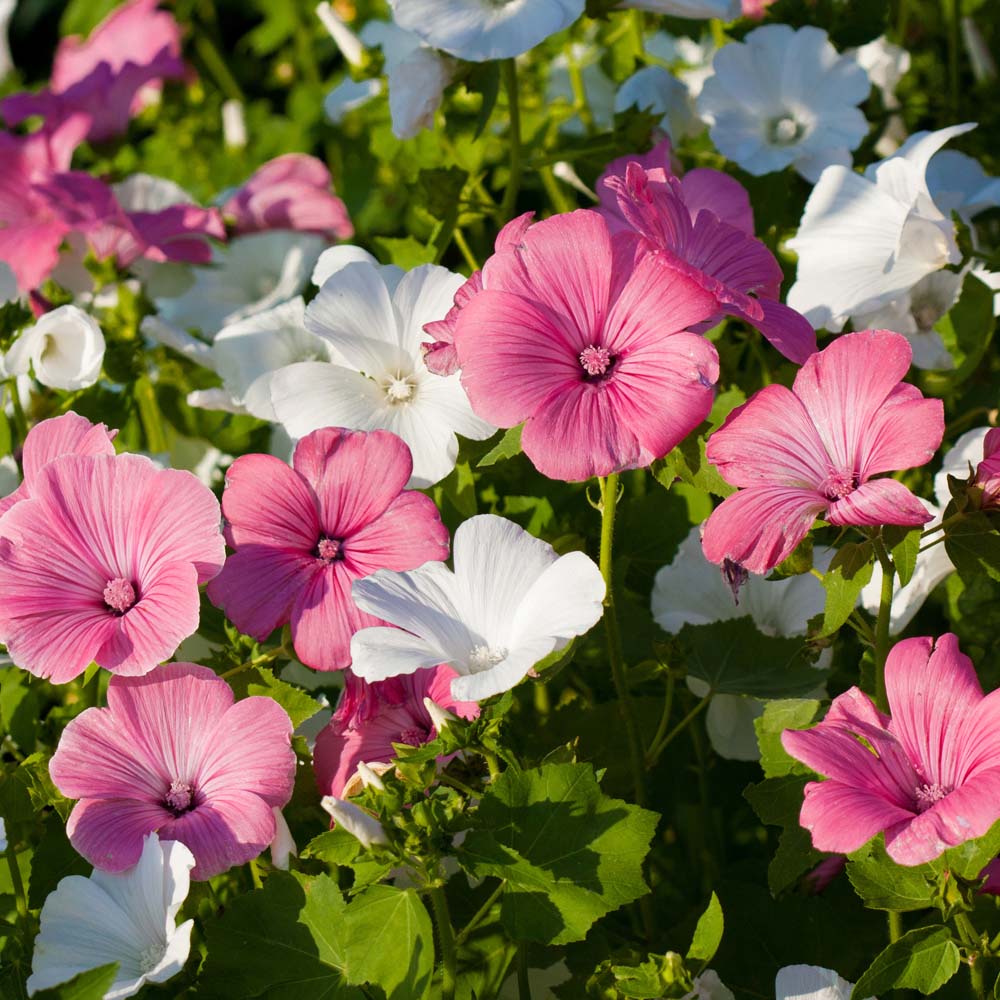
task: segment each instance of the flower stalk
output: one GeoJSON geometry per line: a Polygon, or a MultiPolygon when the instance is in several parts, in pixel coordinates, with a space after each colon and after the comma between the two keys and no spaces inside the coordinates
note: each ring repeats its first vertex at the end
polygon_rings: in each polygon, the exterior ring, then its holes
{"type": "Polygon", "coordinates": [[[448,905],[444,890],[440,885],[431,889],[429,893],[437,926],[442,962],[442,1000],[454,1000],[457,975],[457,964],[454,932],[451,923],[448,905]]]}
{"type": "Polygon", "coordinates": [[[889,631],[895,572],[895,567],[880,537],[874,539],[875,549],[883,574],[878,616],[876,622],[874,654],[875,658],[876,704],[880,711],[888,714],[889,708],[885,680],[885,665],[889,650],[890,640],[889,631]]]}

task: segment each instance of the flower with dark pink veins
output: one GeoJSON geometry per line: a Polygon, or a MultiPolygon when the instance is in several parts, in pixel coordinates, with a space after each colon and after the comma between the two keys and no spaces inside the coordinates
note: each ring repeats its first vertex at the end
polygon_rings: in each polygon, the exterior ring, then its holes
{"type": "MultiPolygon", "coordinates": [[[[14,503],[0,519],[0,637],[15,664],[59,684],[77,677],[93,661],[115,673],[133,676],[147,673],[172,654],[180,643],[198,629],[200,605],[198,586],[217,574],[224,560],[218,500],[191,472],[158,468],[142,455],[74,454],[56,456],[27,480],[29,496],[14,503]]],[[[75,447],[86,445],[102,450],[101,429],[89,432],[75,447]]]]}
{"type": "Polygon", "coordinates": [[[574,481],[644,466],[667,453],[708,415],[718,374],[718,359],[713,345],[687,329],[707,319],[717,309],[715,297],[678,271],[660,252],[635,253],[635,246],[626,233],[613,238],[604,219],[596,212],[584,210],[553,217],[526,228],[515,245],[495,255],[484,268],[484,287],[458,312],[455,345],[464,388],[477,415],[503,428],[525,422],[521,445],[538,470],[550,478],[574,481]]]}
{"type": "Polygon", "coordinates": [[[296,760],[290,744],[292,725],[285,711],[271,697],[251,696],[234,703],[232,688],[207,668],[189,663],[168,663],[142,677],[113,677],[107,691],[108,708],[89,708],[66,726],[50,764],[51,779],[65,796],[78,800],[67,822],[67,834],[74,848],[97,868],[111,872],[127,870],[139,860],[146,834],[156,831],[161,841],[179,841],[188,847],[197,862],[191,876],[202,881],[255,857],[274,840],[276,825],[274,807],[283,808],[291,798],[296,760]]]}
{"type": "Polygon", "coordinates": [[[918,388],[900,381],[909,369],[912,349],[904,336],[887,331],[873,330],[844,335],[807,360],[798,373],[791,389],[778,385],[767,386],[734,411],[708,441],[706,456],[739,492],[727,497],[706,522],[702,540],[706,557],[716,564],[735,563],[754,573],[766,573],[788,556],[820,516],[833,525],[923,525],[933,518],[921,502],[899,481],[877,475],[927,464],[940,446],[944,430],[942,401],[924,398],[918,388]]]}
{"type": "Polygon", "coordinates": [[[885,679],[890,715],[884,714],[856,687],[835,698],[825,719],[809,731],[785,730],[781,740],[788,753],[828,779],[807,784],[800,819],[818,850],[850,854],[883,830],[888,855],[901,865],[915,866],[935,859],[947,849],[984,835],[1000,817],[1000,691],[984,695],[971,660],[959,651],[957,637],[949,632],[935,641],[930,637],[907,638],[893,647],[886,661],[885,679]]]}
{"type": "Polygon", "coordinates": [[[317,737],[314,754],[314,765],[321,794],[345,798],[355,793],[361,785],[356,772],[359,764],[364,763],[378,771],[384,770],[396,756],[393,743],[418,746],[436,738],[437,727],[425,704],[425,699],[467,720],[479,715],[478,703],[455,700],[451,694],[451,682],[458,674],[448,666],[439,667],[368,684],[348,670],[343,696],[331,721],[317,737]]]}
{"type": "Polygon", "coordinates": [[[257,454],[239,457],[228,470],[222,504],[227,542],[235,550],[208,589],[208,596],[244,632],[262,641],[277,627],[290,622],[295,653],[304,664],[319,670],[338,670],[350,665],[350,636],[362,627],[381,624],[381,620],[358,609],[351,596],[351,583],[380,569],[406,570],[448,556],[448,534],[430,497],[403,489],[411,474],[412,458],[403,440],[386,431],[354,432],[339,428],[323,428],[304,437],[295,448],[292,468],[273,456],[257,454]]]}

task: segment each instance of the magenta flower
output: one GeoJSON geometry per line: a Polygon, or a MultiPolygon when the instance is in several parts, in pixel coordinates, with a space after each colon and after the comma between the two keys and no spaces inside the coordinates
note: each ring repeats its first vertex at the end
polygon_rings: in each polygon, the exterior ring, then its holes
{"type": "Polygon", "coordinates": [[[189,848],[197,861],[191,877],[204,880],[255,857],[275,838],[274,807],[282,808],[291,797],[296,759],[290,745],[291,722],[284,710],[271,698],[253,696],[234,703],[232,689],[209,669],[190,663],[169,663],[142,677],[113,677],[107,692],[108,708],[90,708],[67,724],[50,764],[50,774],[59,791],[77,800],[67,823],[67,833],[74,848],[96,867],[106,871],[123,871],[138,862],[146,834],[156,831],[162,840],[178,840],[189,848]]]}
{"type": "MultiPolygon", "coordinates": [[[[740,226],[723,221],[712,208],[687,204],[688,195],[697,201],[711,195],[713,184],[690,184],[690,193],[683,182],[660,168],[648,170],[636,162],[629,162],[623,175],[604,176],[604,191],[616,196],[618,213],[641,240],[668,253],[684,266],[683,271],[716,297],[719,309],[703,326],[706,331],[728,313],[754,326],[784,355],[799,364],[816,351],[815,332],[805,317],[778,301],[783,270],[769,249],[753,236],[752,229],[741,229],[746,220],[739,214],[740,226]]],[[[727,211],[733,212],[735,206],[721,200],[727,211]]]]}
{"type": "Polygon", "coordinates": [[[995,507],[1000,505],[1000,427],[989,430],[983,441],[984,455],[976,470],[974,484],[983,491],[982,502],[983,506],[995,507]]]}
{"type": "Polygon", "coordinates": [[[31,495],[13,504],[0,520],[0,639],[16,664],[55,683],[64,683],[81,674],[93,660],[116,674],[143,675],[172,654],[180,642],[198,630],[200,601],[198,586],[216,574],[225,558],[218,503],[211,491],[189,472],[158,469],[150,460],[137,455],[71,454],[52,459],[26,481],[31,495]]]}
{"type": "Polygon", "coordinates": [[[316,739],[314,762],[320,794],[346,798],[357,791],[356,771],[359,763],[385,767],[396,757],[393,742],[419,746],[435,738],[438,731],[424,703],[425,697],[461,718],[470,719],[478,716],[480,707],[474,702],[460,702],[452,698],[450,690],[452,679],[459,675],[448,666],[439,666],[378,682],[368,683],[347,671],[345,689],[333,718],[316,739]]]}
{"type": "Polygon", "coordinates": [[[788,753],[830,780],[807,784],[800,819],[818,850],[850,854],[883,830],[888,853],[897,863],[912,866],[933,860],[946,849],[984,835],[1000,816],[1000,691],[985,697],[970,659],[959,651],[957,637],[949,632],[935,641],[929,637],[910,638],[897,644],[887,657],[885,679],[891,717],[884,716],[860,690],[854,688],[835,698],[824,721],[807,731],[785,730],[781,740],[788,753]]]}
{"type": "Polygon", "coordinates": [[[649,251],[636,260],[625,235],[613,240],[605,222],[595,211],[577,211],[533,224],[510,250],[497,255],[484,267],[485,285],[458,313],[455,340],[463,385],[478,416],[505,428],[524,422],[522,449],[546,477],[573,481],[644,466],[665,454],[708,415],[719,365],[714,346],[685,329],[709,317],[716,308],[715,298],[668,264],[662,254],[649,251]]]}
{"type": "Polygon", "coordinates": [[[916,387],[900,382],[910,366],[911,348],[905,337],[888,331],[865,331],[842,336],[808,359],[795,378],[792,390],[776,384],[766,387],[730,414],[724,425],[709,438],[706,455],[729,483],[742,488],[720,504],[705,524],[703,548],[708,560],[720,564],[727,560],[755,573],[766,573],[789,555],[820,515],[832,525],[922,525],[931,519],[923,504],[898,480],[873,476],[926,464],[940,445],[944,429],[942,401],[924,398],[916,387]]]}
{"type": "Polygon", "coordinates": [[[71,411],[63,415],[43,421],[31,429],[26,436],[22,453],[23,481],[14,492],[0,499],[0,515],[5,514],[16,502],[31,497],[34,484],[42,469],[53,459],[69,454],[92,455],[114,455],[113,439],[118,431],[111,431],[103,424],[93,424],[85,418],[71,411]]]}
{"type": "Polygon", "coordinates": [[[239,457],[228,470],[222,504],[227,542],[235,550],[208,589],[208,596],[242,631],[262,641],[276,628],[290,621],[295,652],[303,663],[318,670],[338,670],[350,665],[350,638],[358,629],[383,622],[357,608],[351,597],[351,583],[380,569],[406,570],[448,557],[448,534],[430,497],[403,489],[412,472],[412,459],[404,441],[387,431],[354,432],[339,428],[323,428],[304,437],[295,448],[292,469],[273,456],[257,454],[239,457]]]}
{"type": "Polygon", "coordinates": [[[51,126],[76,113],[84,113],[91,118],[87,136],[92,141],[100,142],[125,132],[131,116],[139,112],[161,88],[163,79],[182,79],[187,71],[181,58],[180,28],[171,14],[157,10],[158,0],[133,0],[115,10],[97,26],[86,41],[74,36],[62,39],[57,50],[49,87],[36,94],[26,93],[13,95],[0,102],[0,111],[9,125],[15,125],[29,117],[39,115],[51,126]]]}
{"type": "Polygon", "coordinates": [[[237,235],[276,229],[284,229],[316,233],[330,239],[348,239],[353,235],[354,229],[343,201],[331,192],[331,176],[325,165],[314,157],[297,152],[277,157],[260,167],[228,200],[223,207],[223,215],[232,220],[237,235]]]}

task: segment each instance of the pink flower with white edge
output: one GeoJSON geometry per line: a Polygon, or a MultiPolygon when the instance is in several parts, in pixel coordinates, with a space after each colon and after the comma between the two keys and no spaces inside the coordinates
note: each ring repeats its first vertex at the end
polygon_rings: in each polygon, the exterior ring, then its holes
{"type": "MultiPolygon", "coordinates": [[[[615,196],[618,215],[625,220],[635,238],[643,244],[666,252],[686,274],[718,298],[718,311],[700,326],[701,331],[711,328],[727,313],[756,327],[784,355],[799,364],[817,350],[814,327],[801,315],[779,301],[782,268],[770,250],[752,235],[752,216],[749,231],[724,221],[709,207],[695,207],[700,199],[720,185],[715,179],[702,180],[699,187],[670,176],[661,168],[646,169],[636,162],[629,162],[622,173],[603,176],[602,194],[615,196]],[[688,204],[689,189],[696,202],[688,204]]],[[[742,223],[746,221],[742,213],[736,214],[737,199],[732,195],[720,203],[742,223]]]]}
{"type": "Polygon", "coordinates": [[[90,708],[67,724],[50,764],[51,779],[64,795],[78,800],[67,822],[67,834],[74,848],[96,867],[106,871],[123,871],[139,861],[145,835],[155,830],[162,841],[180,841],[188,847],[197,862],[191,877],[202,881],[256,857],[276,837],[274,807],[283,808],[291,798],[296,760],[290,744],[292,725],[287,713],[272,699],[255,695],[234,703],[232,688],[207,668],[189,663],[169,663],[142,677],[113,677],[107,691],[108,708],[90,708]]]}
{"type": "Polygon", "coordinates": [[[906,338],[888,331],[866,331],[842,336],[804,363],[791,388],[769,385],[731,413],[722,427],[709,438],[706,455],[728,482],[741,490],[723,501],[706,522],[702,545],[707,559],[720,565],[727,560],[755,573],[765,573],[782,561],[807,534],[815,519],[821,516],[832,525],[923,525],[932,518],[923,505],[900,481],[874,476],[927,464],[939,447],[945,430],[941,400],[925,399],[917,388],[900,381],[909,369],[912,351],[906,338]]]}
{"type": "Polygon", "coordinates": [[[223,205],[222,214],[232,221],[235,233],[239,235],[275,229],[284,229],[315,233],[330,239],[349,239],[355,232],[343,201],[332,192],[330,172],[323,163],[314,157],[297,152],[277,157],[260,167],[223,205]]]}
{"type": "Polygon", "coordinates": [[[984,695],[971,660],[959,651],[957,637],[949,632],[935,641],[930,637],[909,638],[895,645],[886,660],[885,677],[890,716],[883,715],[862,692],[855,687],[835,699],[824,721],[808,731],[785,730],[781,740],[787,752],[828,779],[807,784],[799,822],[811,833],[814,846],[823,851],[850,853],[884,830],[887,853],[899,864],[914,866],[933,860],[947,849],[984,835],[1000,817],[1000,692],[984,695]]]}
{"type": "Polygon", "coordinates": [[[159,469],[148,459],[138,455],[70,454],[53,459],[30,479],[30,496],[15,503],[0,519],[0,637],[15,664],[55,683],[64,683],[80,675],[93,660],[114,673],[134,676],[147,673],[172,654],[180,643],[198,629],[200,602],[198,587],[219,572],[225,557],[218,502],[210,490],[189,472],[159,469]]]}
{"type": "Polygon", "coordinates": [[[387,431],[354,432],[339,428],[326,428],[307,435],[296,445],[292,468],[273,456],[257,454],[239,457],[228,470],[222,504],[227,542],[234,549],[221,573],[209,584],[208,596],[243,631],[262,641],[276,628],[290,622],[295,653],[304,664],[319,670],[338,670],[350,665],[350,639],[359,628],[381,624],[381,620],[358,609],[351,596],[351,583],[380,569],[406,570],[448,556],[448,534],[430,497],[403,489],[413,469],[410,452],[402,440],[387,431]]]}
{"type": "Polygon", "coordinates": [[[456,700],[451,694],[451,683],[458,673],[446,666],[440,667],[369,684],[348,671],[343,695],[333,718],[317,738],[314,753],[314,765],[321,794],[343,798],[350,797],[360,788],[361,780],[357,775],[359,764],[367,764],[378,772],[386,769],[396,756],[393,742],[419,746],[435,738],[438,728],[425,703],[425,699],[468,720],[478,716],[480,707],[474,702],[456,700]]]}
{"type": "Polygon", "coordinates": [[[718,374],[718,359],[713,345],[686,329],[709,318],[717,309],[715,297],[672,267],[664,254],[649,252],[636,259],[635,244],[627,235],[613,238],[599,213],[583,210],[551,218],[527,228],[517,245],[491,259],[484,288],[460,310],[454,335],[463,384],[475,413],[499,427],[510,427],[525,422],[521,445],[538,470],[550,478],[574,481],[644,466],[667,453],[708,415],[718,374]]]}

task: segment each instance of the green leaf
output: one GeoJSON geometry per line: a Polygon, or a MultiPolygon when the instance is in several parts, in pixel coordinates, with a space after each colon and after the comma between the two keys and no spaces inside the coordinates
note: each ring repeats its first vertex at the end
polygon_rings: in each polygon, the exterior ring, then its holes
{"type": "Polygon", "coordinates": [[[949,928],[937,925],[917,928],[906,933],[882,951],[858,981],[851,995],[852,1000],[866,998],[894,989],[914,989],[926,995],[934,993],[956,973],[960,964],[960,953],[949,928]]]}
{"type": "Polygon", "coordinates": [[[898,865],[888,856],[882,837],[878,837],[848,857],[847,874],[852,885],[867,907],[871,909],[907,912],[925,909],[933,906],[940,873],[940,865],[926,864],[910,867],[898,865]]]}
{"type": "Polygon", "coordinates": [[[909,583],[914,572],[922,538],[923,527],[918,527],[908,530],[902,527],[888,526],[884,530],[884,536],[896,570],[899,586],[902,587],[909,583]]]}
{"type": "Polygon", "coordinates": [[[662,459],[653,463],[651,468],[656,479],[668,490],[677,479],[696,488],[724,498],[736,492],[736,488],[725,481],[714,465],[709,462],[706,456],[706,441],[703,435],[690,435],[662,459]]]}
{"type": "Polygon", "coordinates": [[[685,995],[689,995],[691,977],[685,968],[680,956],[669,951],[665,956],[652,955],[644,962],[637,966],[611,966],[611,972],[614,978],[614,987],[618,995],[629,1000],[654,1000],[669,995],[680,995],[672,992],[668,994],[667,990],[676,984],[683,988],[685,995]]]}
{"type": "Polygon", "coordinates": [[[678,642],[686,660],[689,675],[705,681],[714,693],[738,694],[766,698],[801,695],[812,693],[825,676],[825,671],[816,670],[812,664],[813,654],[803,638],[766,636],[758,631],[752,619],[748,616],[702,626],[686,625],[678,635],[678,642]]]}
{"type": "Polygon", "coordinates": [[[820,712],[821,702],[814,699],[786,699],[771,701],[766,704],[763,715],[754,721],[761,757],[761,763],[765,776],[770,778],[793,774],[807,774],[811,771],[806,766],[789,755],[781,744],[781,733],[787,729],[801,729],[809,727],[816,719],[820,712]]]}
{"type": "Polygon", "coordinates": [[[325,875],[310,877],[276,871],[269,876],[263,888],[231,900],[222,916],[206,926],[208,954],[199,981],[199,996],[225,998],[236,996],[248,998],[265,996],[270,1000],[363,1000],[364,993],[346,981],[346,949],[341,930],[346,905],[334,879],[325,875]]]}
{"type": "Polygon", "coordinates": [[[871,578],[874,549],[870,541],[859,543],[847,543],[839,549],[823,578],[823,585],[827,593],[821,636],[830,635],[844,624],[856,605],[861,591],[871,578]]]}
{"type": "Polygon", "coordinates": [[[264,669],[258,669],[254,671],[261,683],[250,683],[247,688],[247,693],[252,696],[262,696],[271,698],[285,710],[291,719],[293,728],[297,727],[317,713],[322,707],[319,703],[302,690],[280,679],[271,671],[264,669]]]}
{"type": "Polygon", "coordinates": [[[468,462],[459,462],[448,476],[434,487],[435,500],[440,507],[440,497],[446,497],[458,513],[464,518],[474,516],[478,511],[474,474],[468,462]]]}
{"type": "Polygon", "coordinates": [[[1000,853],[1000,821],[997,821],[983,837],[965,842],[946,851],[943,856],[944,867],[959,877],[970,880],[977,880],[984,867],[1000,853]]]}
{"type": "Polygon", "coordinates": [[[475,815],[476,826],[468,835],[458,854],[459,863],[476,878],[491,875],[508,880],[501,902],[501,922],[515,940],[564,943],[583,939],[594,922],[605,914],[647,893],[641,868],[659,817],[654,813],[602,794],[590,764],[560,763],[525,771],[506,770],[485,792],[475,815]]]}
{"type": "Polygon", "coordinates": [[[703,967],[709,963],[715,955],[723,938],[724,924],[723,911],[715,892],[712,892],[709,904],[705,911],[699,919],[692,941],[686,956],[687,960],[701,962],[703,967]]]}
{"type": "Polygon", "coordinates": [[[28,890],[29,906],[33,909],[40,908],[62,878],[71,875],[89,876],[92,867],[74,849],[67,838],[64,822],[56,814],[49,814],[45,822],[44,833],[34,850],[31,863],[31,875],[28,890]]]}
{"type": "Polygon", "coordinates": [[[405,270],[409,270],[418,266],[429,263],[433,263],[436,253],[435,248],[426,246],[418,240],[411,236],[401,238],[387,237],[377,237],[372,240],[379,253],[379,257],[387,258],[388,263],[396,265],[405,270]]]}
{"type": "Polygon", "coordinates": [[[119,963],[115,962],[81,973],[62,984],[33,994],[35,1000],[101,1000],[111,987],[118,971],[119,963]]]}
{"type": "Polygon", "coordinates": [[[952,384],[960,383],[970,376],[982,359],[992,339],[995,325],[993,300],[994,292],[979,278],[971,272],[965,276],[959,299],[949,312],[936,323],[934,328],[940,335],[945,348],[952,356],[955,366],[954,370],[947,373],[952,384]]]}
{"type": "Polygon", "coordinates": [[[511,458],[522,452],[521,443],[523,424],[511,428],[506,431],[499,443],[476,463],[479,468],[493,465],[500,461],[511,458]]]}
{"type": "Polygon", "coordinates": [[[788,775],[780,778],[771,778],[745,789],[743,794],[763,823],[782,827],[778,848],[768,868],[768,883],[773,896],[789,887],[803,874],[823,859],[824,855],[812,847],[810,834],[798,824],[803,797],[803,789],[809,779],[805,776],[788,775]]]}
{"type": "Polygon", "coordinates": [[[500,63],[494,59],[488,62],[475,65],[470,73],[466,86],[471,93],[478,93],[482,95],[482,101],[476,123],[473,139],[478,140],[487,126],[497,101],[500,87],[500,63]]]}
{"type": "Polygon", "coordinates": [[[334,829],[328,830],[315,837],[300,851],[303,858],[314,858],[333,865],[350,866],[355,860],[361,851],[361,845],[357,838],[338,825],[334,829]]]}
{"type": "Polygon", "coordinates": [[[348,982],[357,985],[371,983],[384,989],[388,1000],[419,1000],[427,994],[434,967],[434,944],[433,929],[427,909],[413,890],[403,890],[387,885],[374,885],[359,894],[342,913],[338,933],[342,935],[348,982]]]}
{"type": "MultiPolygon", "coordinates": [[[[967,511],[962,517],[947,528],[944,544],[948,555],[955,566],[959,576],[968,581],[983,573],[987,574],[991,579],[1000,581],[1000,534],[995,526],[996,515],[967,511]]],[[[945,519],[954,513],[952,504],[945,512],[945,519]]]]}

